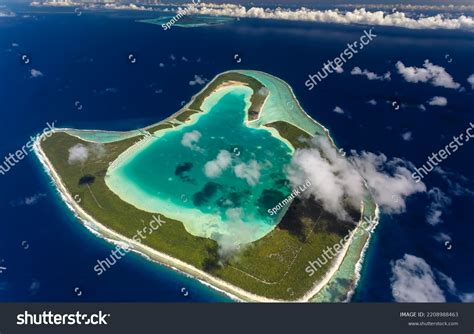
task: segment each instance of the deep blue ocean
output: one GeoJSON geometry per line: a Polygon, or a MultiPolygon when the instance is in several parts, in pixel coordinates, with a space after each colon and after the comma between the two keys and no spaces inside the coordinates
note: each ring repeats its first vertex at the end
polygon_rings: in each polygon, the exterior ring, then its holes
{"type": "MultiPolygon", "coordinates": [[[[428,31],[375,27],[376,39],[345,65],[343,74],[332,74],[310,92],[304,84],[309,74],[316,73],[325,61],[336,57],[368,27],[242,19],[227,25],[192,29],[176,28],[164,32],[160,26],[136,22],[140,19],[157,17],[157,13],[129,12],[85,12],[79,16],[71,9],[40,9],[10,6],[17,14],[14,18],[0,18],[0,158],[18,149],[49,123],[55,121],[58,127],[127,130],[144,126],[169,116],[203,87],[189,84],[196,74],[209,80],[220,72],[238,68],[264,71],[281,78],[290,84],[304,109],[330,130],[338,145],[346,150],[381,152],[390,157],[401,157],[421,167],[428,155],[448,144],[452,136],[464,131],[474,119],[473,112],[474,95],[466,79],[474,70],[474,33],[458,31],[428,31]],[[399,59],[407,66],[421,66],[425,59],[443,67],[466,88],[465,92],[422,84],[407,83],[396,72],[394,65],[399,59]],[[355,65],[379,73],[392,71],[392,80],[382,82],[348,74],[355,65]],[[416,106],[436,95],[445,96],[449,102],[447,107],[421,110],[416,106]],[[401,133],[412,132],[413,140],[404,142],[401,133]],[[395,101],[403,107],[396,111],[387,101],[395,101]],[[43,76],[31,78],[31,69],[39,70],[43,76]],[[346,111],[343,115],[331,111],[337,105],[346,111]],[[21,60],[23,54],[31,60],[27,65],[21,60]],[[372,99],[378,101],[375,107],[366,102],[372,99]],[[137,60],[134,64],[129,61],[129,54],[137,60]]],[[[0,177],[0,267],[7,267],[0,274],[0,301],[230,301],[227,297],[185,276],[151,262],[136,254],[129,254],[99,278],[92,268],[98,259],[107,257],[114,246],[92,234],[75,219],[63,203],[34,155],[30,154],[7,174],[0,177]]],[[[474,198],[469,195],[454,195],[446,182],[434,172],[423,180],[428,188],[439,187],[453,199],[440,225],[432,226],[426,222],[425,214],[430,201],[425,193],[408,198],[406,213],[392,216],[383,215],[370,246],[353,301],[393,301],[390,285],[391,263],[408,253],[423,258],[430,266],[452,277],[459,291],[474,292],[474,227],[471,210],[474,206],[474,198]],[[451,235],[451,250],[433,237],[440,232],[451,235]]],[[[474,143],[468,143],[442,164],[442,168],[453,173],[452,179],[469,189],[474,189],[472,162],[474,143]]],[[[456,297],[445,291],[448,301],[458,301],[456,297]]]]}

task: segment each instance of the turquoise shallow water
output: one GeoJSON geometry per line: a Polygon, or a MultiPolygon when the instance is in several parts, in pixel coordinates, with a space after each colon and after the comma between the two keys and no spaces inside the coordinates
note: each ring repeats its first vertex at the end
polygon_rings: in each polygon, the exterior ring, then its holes
{"type": "Polygon", "coordinates": [[[206,99],[203,105],[204,114],[195,115],[193,120],[188,125],[158,133],[158,138],[150,138],[137,145],[118,159],[108,171],[107,185],[124,200],[143,210],[160,213],[168,217],[182,221],[189,232],[195,235],[212,238],[216,240],[223,238],[228,242],[235,244],[247,243],[259,239],[272,230],[278,222],[278,217],[269,215],[267,210],[273,207],[291,192],[286,182],[284,168],[291,160],[291,149],[282,141],[265,129],[247,127],[244,121],[252,90],[243,86],[222,88],[206,99]]]}

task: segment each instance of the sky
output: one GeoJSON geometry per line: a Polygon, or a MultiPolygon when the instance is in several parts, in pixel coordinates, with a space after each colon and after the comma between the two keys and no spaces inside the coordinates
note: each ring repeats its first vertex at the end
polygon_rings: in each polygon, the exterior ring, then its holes
{"type": "MultiPolygon", "coordinates": [[[[280,5],[282,6],[289,5],[293,6],[298,5],[326,5],[349,4],[412,4],[421,5],[425,4],[434,5],[451,5],[449,4],[457,5],[461,4],[470,5],[474,4],[474,0],[404,0],[259,0],[214,0],[210,1],[204,1],[202,2],[223,3],[230,3],[248,5],[280,5]]],[[[122,0],[120,1],[107,1],[110,2],[139,3],[155,3],[159,1],[155,0],[122,0]]],[[[32,2],[29,0],[3,0],[5,1],[0,1],[0,3],[25,3],[32,2]]],[[[191,2],[186,0],[162,0],[161,3],[186,3],[191,2]]],[[[84,0],[77,0],[74,2],[94,2],[96,1],[84,0]]]]}

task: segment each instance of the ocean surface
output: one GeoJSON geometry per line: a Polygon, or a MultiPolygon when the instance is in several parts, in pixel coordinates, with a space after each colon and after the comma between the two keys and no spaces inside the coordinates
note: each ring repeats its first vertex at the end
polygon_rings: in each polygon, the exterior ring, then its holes
{"type": "MultiPolygon", "coordinates": [[[[324,62],[337,56],[369,27],[241,19],[231,24],[199,28],[173,28],[166,32],[159,26],[135,21],[157,17],[156,13],[130,12],[83,12],[80,16],[71,9],[37,9],[9,6],[17,15],[12,18],[0,18],[0,95],[2,122],[0,158],[19,149],[34,135],[53,122],[56,126],[90,129],[131,130],[160,121],[176,111],[202,88],[200,82],[230,69],[249,69],[267,72],[288,82],[304,110],[328,129],[338,145],[346,150],[381,152],[390,157],[401,157],[420,167],[429,155],[448,144],[452,137],[464,131],[472,120],[473,92],[465,79],[474,72],[474,34],[460,31],[427,31],[377,27],[372,30],[377,36],[374,41],[347,63],[342,74],[332,74],[310,92],[304,84],[309,75],[320,70],[324,62]],[[425,59],[443,67],[466,88],[464,92],[418,83],[406,83],[396,72],[395,63],[400,60],[407,66],[422,66],[425,59]],[[370,81],[363,77],[348,74],[356,66],[378,73],[392,72],[392,81],[370,81]],[[425,102],[433,96],[445,96],[449,102],[446,107],[431,107],[425,102]],[[404,140],[401,134],[411,132],[411,141],[404,140]],[[333,112],[335,106],[342,108],[345,114],[333,112]],[[425,112],[417,107],[423,102],[426,107],[425,112]],[[374,98],[376,105],[367,104],[374,98]]],[[[185,276],[151,262],[136,254],[130,254],[98,278],[92,268],[98,259],[107,257],[114,246],[92,234],[75,219],[60,199],[36,158],[31,154],[5,175],[0,175],[0,267],[6,267],[0,274],[0,301],[230,301],[227,297],[185,276]]],[[[392,263],[407,254],[423,258],[430,266],[452,278],[459,292],[474,292],[474,283],[472,197],[466,189],[474,190],[472,162],[474,144],[469,143],[444,162],[441,167],[450,173],[450,184],[437,173],[432,173],[423,180],[428,188],[439,187],[453,200],[443,215],[443,223],[433,226],[427,223],[425,216],[431,201],[425,193],[408,198],[406,213],[391,216],[384,214],[371,242],[353,300],[359,302],[394,301],[390,280],[392,263]],[[450,236],[450,247],[436,239],[440,232],[450,236]],[[464,191],[454,187],[457,182],[464,191]]],[[[459,300],[447,285],[442,287],[449,302],[459,300]]]]}

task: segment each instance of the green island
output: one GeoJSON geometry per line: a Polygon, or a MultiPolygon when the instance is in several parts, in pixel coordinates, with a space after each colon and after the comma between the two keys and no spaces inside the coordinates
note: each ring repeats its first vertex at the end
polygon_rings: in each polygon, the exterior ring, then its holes
{"type": "Polygon", "coordinates": [[[49,137],[43,136],[35,142],[35,152],[51,177],[63,199],[82,222],[107,239],[127,243],[130,247],[157,262],[190,275],[239,300],[269,302],[277,301],[324,302],[346,301],[356,285],[364,252],[370,239],[365,221],[373,228],[378,220],[378,208],[369,193],[358,210],[347,209],[356,224],[344,221],[325,211],[314,199],[296,196],[276,215],[270,215],[269,210],[289,196],[293,190],[285,177],[285,168],[296,150],[309,147],[311,137],[324,136],[335,146],[327,129],[307,115],[298,102],[290,86],[280,79],[262,72],[246,70],[235,70],[219,74],[177,112],[160,122],[141,129],[122,132],[68,129],[56,129],[49,137]],[[307,271],[308,264],[322,255],[325,249],[339,243],[346,235],[351,234],[340,253],[311,275],[307,271]],[[131,239],[157,213],[165,223],[145,239],[137,243],[131,239]],[[78,146],[88,151],[87,157],[79,162],[71,161],[71,149],[78,146]],[[222,249],[230,245],[231,251],[223,254],[222,249]]]}

